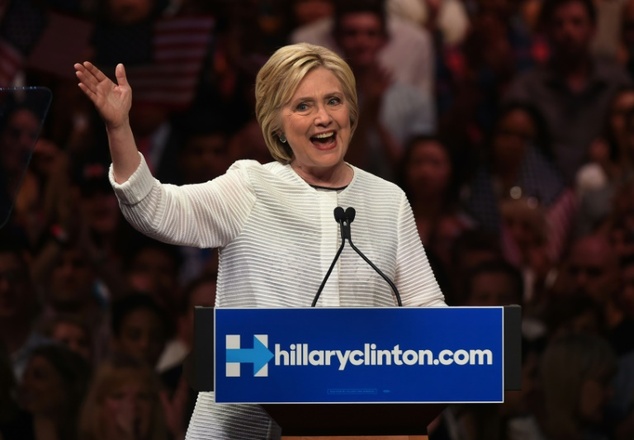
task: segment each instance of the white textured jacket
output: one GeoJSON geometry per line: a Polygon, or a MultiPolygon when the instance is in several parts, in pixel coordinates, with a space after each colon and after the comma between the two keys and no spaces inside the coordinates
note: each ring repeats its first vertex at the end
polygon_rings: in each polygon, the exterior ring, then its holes
{"type": "MultiPolygon", "coordinates": [[[[238,161],[222,176],[202,184],[179,186],[162,184],[152,176],[143,159],[138,169],[124,184],[114,183],[111,170],[110,179],[125,217],[138,231],[162,241],[179,245],[219,248],[220,252],[216,307],[309,307],[340,245],[340,230],[333,213],[335,207],[355,207],[356,216],[351,226],[352,242],[396,284],[404,306],[445,306],[444,298],[430,267],[418,234],[411,209],[404,193],[395,185],[354,167],[354,179],[341,191],[315,189],[300,178],[290,166],[274,162],[263,165],[255,161],[238,161]]],[[[279,437],[279,430],[258,405],[215,405],[212,393],[200,393],[187,435],[187,439],[266,439],[279,437]]],[[[375,307],[397,305],[389,285],[347,245],[321,294],[318,306],[375,307]]]]}

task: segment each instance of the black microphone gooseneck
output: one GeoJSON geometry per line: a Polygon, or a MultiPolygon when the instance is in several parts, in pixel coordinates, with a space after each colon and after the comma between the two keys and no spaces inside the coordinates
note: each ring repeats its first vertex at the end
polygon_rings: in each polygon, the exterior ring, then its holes
{"type": "Polygon", "coordinates": [[[393,282],[372,262],[355,246],[351,239],[350,232],[350,223],[354,220],[356,213],[355,209],[349,206],[346,210],[348,238],[350,245],[357,253],[360,256],[385,280],[392,289],[396,298],[398,306],[402,306],[401,298],[397,288],[393,282]]]}
{"type": "Polygon", "coordinates": [[[311,307],[315,307],[316,304],[329,277],[334,267],[342,252],[345,245],[346,239],[350,237],[350,232],[349,223],[347,223],[347,236],[346,233],[346,228],[344,227],[345,217],[344,209],[340,207],[336,207],[334,211],[334,216],[336,221],[340,223],[341,239],[341,244],[315,296],[311,305],[311,307]]]}
{"type": "Polygon", "coordinates": [[[360,256],[390,285],[394,293],[398,306],[402,306],[401,298],[397,288],[393,282],[377,267],[355,246],[351,239],[351,234],[350,223],[354,220],[356,213],[355,209],[349,206],[345,211],[340,207],[336,207],[334,211],[335,220],[340,224],[341,236],[341,244],[326,275],[323,280],[313,301],[312,306],[313,308],[315,306],[328,279],[344,247],[346,239],[355,252],[360,256]]]}

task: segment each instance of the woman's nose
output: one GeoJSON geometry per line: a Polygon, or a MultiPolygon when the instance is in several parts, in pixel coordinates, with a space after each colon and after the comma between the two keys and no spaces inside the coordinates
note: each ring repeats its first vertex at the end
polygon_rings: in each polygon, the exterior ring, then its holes
{"type": "Polygon", "coordinates": [[[332,118],[328,109],[325,105],[321,105],[317,107],[317,113],[315,119],[315,124],[318,125],[328,125],[332,119],[332,118]]]}

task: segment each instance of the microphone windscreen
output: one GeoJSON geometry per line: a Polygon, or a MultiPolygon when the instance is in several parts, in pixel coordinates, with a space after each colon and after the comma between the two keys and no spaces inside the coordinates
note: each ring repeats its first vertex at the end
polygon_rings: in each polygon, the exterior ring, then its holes
{"type": "Polygon", "coordinates": [[[343,208],[338,206],[334,210],[334,217],[337,222],[340,222],[344,220],[346,216],[346,215],[344,212],[343,208]]]}
{"type": "Polygon", "coordinates": [[[351,223],[354,219],[356,214],[356,210],[352,207],[348,207],[345,212],[345,214],[347,218],[349,223],[351,223]]]}

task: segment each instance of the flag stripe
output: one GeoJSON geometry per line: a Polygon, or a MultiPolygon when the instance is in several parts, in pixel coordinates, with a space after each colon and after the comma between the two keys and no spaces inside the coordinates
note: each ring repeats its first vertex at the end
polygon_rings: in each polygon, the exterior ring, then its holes
{"type": "Polygon", "coordinates": [[[9,87],[12,83],[16,75],[23,65],[24,61],[24,57],[19,51],[6,41],[0,39],[0,87],[9,87]]]}
{"type": "Polygon", "coordinates": [[[128,78],[133,90],[134,101],[140,102],[165,105],[173,107],[185,107],[191,103],[197,86],[203,62],[210,45],[214,20],[210,17],[177,17],[156,21],[153,31],[153,60],[151,64],[132,66],[128,68],[128,78]]]}

